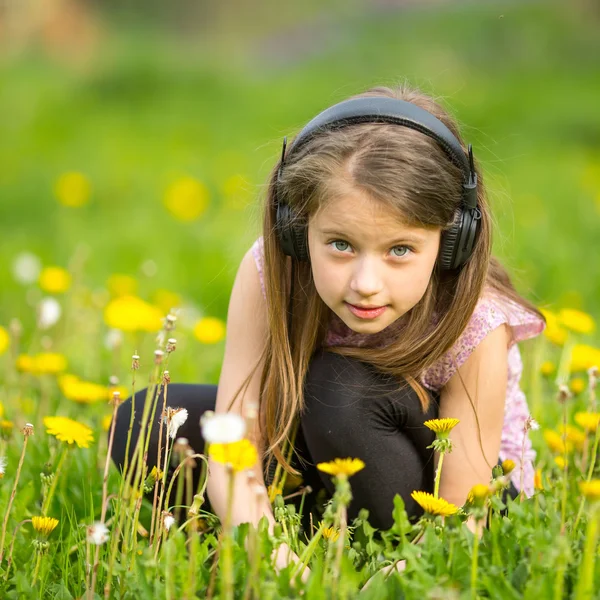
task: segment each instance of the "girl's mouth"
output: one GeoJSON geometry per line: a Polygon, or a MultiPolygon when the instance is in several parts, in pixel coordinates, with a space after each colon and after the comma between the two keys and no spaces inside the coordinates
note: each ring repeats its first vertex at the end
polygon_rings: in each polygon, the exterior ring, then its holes
{"type": "Polygon", "coordinates": [[[387,306],[366,309],[355,306],[346,302],[347,307],[353,314],[359,318],[364,319],[373,319],[378,317],[384,313],[387,308],[387,306]]]}

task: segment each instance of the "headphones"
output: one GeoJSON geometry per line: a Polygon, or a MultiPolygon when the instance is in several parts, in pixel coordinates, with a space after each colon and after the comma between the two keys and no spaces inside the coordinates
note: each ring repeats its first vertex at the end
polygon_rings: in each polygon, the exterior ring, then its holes
{"type": "Polygon", "coordinates": [[[309,261],[307,233],[307,223],[286,203],[280,201],[278,191],[285,160],[320,132],[339,129],[349,125],[368,122],[396,124],[416,130],[436,140],[451,161],[463,171],[463,192],[461,206],[456,210],[451,228],[443,232],[440,243],[439,264],[441,270],[454,270],[466,263],[472,253],[481,224],[481,213],[477,203],[477,176],[474,166],[472,146],[468,144],[468,156],[463,150],[459,142],[446,125],[429,112],[409,102],[389,97],[366,97],[352,99],[340,102],[320,113],[303,128],[292,143],[286,155],[287,137],[284,137],[280,164],[277,173],[274,192],[276,211],[276,233],[283,253],[299,261],[309,261]]]}

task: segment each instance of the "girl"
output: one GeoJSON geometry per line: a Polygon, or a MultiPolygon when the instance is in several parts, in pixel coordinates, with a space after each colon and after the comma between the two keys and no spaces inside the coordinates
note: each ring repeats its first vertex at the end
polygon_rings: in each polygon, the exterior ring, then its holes
{"type": "MultiPolygon", "coordinates": [[[[314,466],[337,457],[359,457],[367,466],[351,479],[353,499],[348,511],[350,520],[366,507],[373,527],[391,527],[394,494],[401,494],[410,518],[422,513],[409,494],[414,490],[433,491],[434,474],[433,433],[422,424],[426,419],[448,417],[461,419],[451,433],[456,449],[445,457],[439,495],[460,507],[474,483],[488,483],[495,463],[508,458],[515,462],[510,493],[532,494],[534,453],[524,427],[529,413],[519,382],[523,368],[517,342],[538,335],[546,325],[542,313],[516,292],[504,268],[492,255],[492,219],[482,175],[450,115],[434,99],[405,85],[397,88],[375,87],[316,116],[282,155],[271,174],[264,210],[263,232],[243,258],[234,283],[229,307],[225,353],[219,385],[169,384],[168,405],[187,408],[190,417],[179,431],[197,452],[205,449],[198,421],[206,410],[241,412],[253,405],[260,409],[249,436],[260,450],[254,481],[238,473],[233,508],[233,523],[255,522],[265,515],[273,526],[273,512],[266,494],[255,494],[273,481],[274,466],[279,463],[297,484],[311,485],[304,506],[317,511],[333,492],[332,479],[314,466]],[[263,497],[257,511],[248,498],[263,497]]],[[[226,509],[226,475],[223,466],[211,460],[208,493],[211,508],[222,518],[226,509]]],[[[119,408],[113,459],[122,466],[131,412],[131,398],[119,408]]],[[[131,448],[137,436],[146,390],[135,395],[136,419],[131,448]]],[[[159,422],[153,424],[148,467],[155,465],[159,422]]]]}

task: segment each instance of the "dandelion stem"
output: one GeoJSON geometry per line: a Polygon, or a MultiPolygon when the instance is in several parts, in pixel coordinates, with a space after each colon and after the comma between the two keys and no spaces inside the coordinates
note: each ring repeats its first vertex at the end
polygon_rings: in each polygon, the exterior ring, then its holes
{"type": "Polygon", "coordinates": [[[439,497],[439,489],[441,477],[442,467],[445,452],[439,452],[439,458],[435,478],[434,493],[434,497],[437,498],[439,497]]]}
{"type": "MultiPolygon", "coordinates": [[[[589,483],[591,480],[594,472],[597,455],[598,448],[600,440],[600,427],[597,427],[595,434],[594,442],[592,450],[592,454],[586,478],[586,482],[589,483]]],[[[586,496],[582,495],[576,519],[573,528],[574,532],[580,520],[583,510],[585,502],[585,497],[586,496]]]]}
{"type": "Polygon", "coordinates": [[[477,596],[477,585],[478,563],[478,556],[479,540],[481,533],[481,528],[480,521],[477,521],[475,528],[473,546],[472,558],[471,573],[471,597],[476,600],[477,596]]]}
{"type": "Polygon", "coordinates": [[[65,460],[68,449],[68,445],[64,445],[63,449],[56,467],[54,472],[52,481],[50,487],[46,496],[43,503],[41,511],[42,516],[46,516],[52,499],[55,492],[61,470],[65,460]]]}
{"type": "Polygon", "coordinates": [[[222,546],[223,568],[223,576],[222,597],[231,600],[233,597],[233,568],[232,545],[232,533],[231,528],[235,478],[235,473],[229,463],[226,467],[228,474],[228,487],[227,508],[224,522],[221,542],[222,546]]]}
{"type": "Polygon", "coordinates": [[[32,587],[34,587],[36,583],[41,563],[42,553],[39,549],[36,553],[36,562],[33,575],[32,578],[32,587]]]}
{"type": "Polygon", "coordinates": [[[11,508],[14,500],[23,462],[24,460],[29,435],[24,435],[24,442],[21,454],[16,473],[15,479],[7,507],[5,513],[2,530],[2,535],[0,541],[0,563],[1,565],[4,554],[4,544],[7,526],[11,508]]]}
{"type": "Polygon", "coordinates": [[[594,567],[596,550],[596,546],[598,535],[598,507],[593,504],[591,514],[587,525],[583,557],[580,566],[577,586],[575,600],[591,600],[594,586],[594,567]]]}

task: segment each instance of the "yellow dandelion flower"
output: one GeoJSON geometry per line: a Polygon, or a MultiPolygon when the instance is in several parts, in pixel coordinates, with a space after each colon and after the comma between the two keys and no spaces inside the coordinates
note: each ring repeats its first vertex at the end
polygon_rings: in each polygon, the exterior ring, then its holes
{"type": "Polygon", "coordinates": [[[14,428],[14,424],[12,421],[4,419],[0,419],[0,433],[4,438],[8,438],[12,432],[14,428]]]}
{"type": "Polygon", "coordinates": [[[204,317],[196,323],[193,331],[194,335],[201,343],[208,344],[212,344],[217,343],[224,339],[226,332],[226,326],[224,322],[217,318],[213,317],[204,317]]]}
{"type": "Polygon", "coordinates": [[[10,337],[6,329],[0,326],[0,355],[4,353],[8,348],[10,344],[10,337]]]}
{"type": "Polygon", "coordinates": [[[574,415],[574,419],[577,424],[581,427],[588,432],[595,432],[598,427],[600,423],[600,413],[579,412],[574,415]]]}
{"type": "Polygon", "coordinates": [[[59,177],[56,182],[54,188],[55,196],[62,205],[70,207],[79,207],[84,205],[89,201],[91,189],[90,182],[84,174],[79,172],[66,172],[59,177]]]}
{"type": "Polygon", "coordinates": [[[42,270],[39,277],[39,284],[41,289],[48,293],[63,293],[67,291],[71,284],[71,276],[69,272],[61,267],[53,266],[49,266],[42,270]]]}
{"type": "Polygon", "coordinates": [[[4,406],[1,401],[0,404],[0,419],[4,417],[4,406]]]}
{"type": "Polygon", "coordinates": [[[117,297],[133,295],[137,292],[138,284],[137,280],[133,277],[126,274],[111,274],[105,283],[112,297],[117,297]]]}
{"type": "Polygon", "coordinates": [[[563,327],[577,333],[587,334],[592,333],[595,329],[595,323],[593,318],[588,314],[578,310],[572,309],[563,309],[559,312],[558,317],[563,327]]]}
{"type": "Polygon", "coordinates": [[[66,417],[60,416],[44,417],[43,421],[48,434],[52,435],[60,441],[63,441],[71,445],[75,442],[79,448],[89,448],[90,444],[93,440],[92,430],[85,425],[66,417]]]}
{"type": "Polygon", "coordinates": [[[505,459],[502,463],[503,474],[506,475],[510,474],[515,468],[515,466],[516,466],[514,461],[510,459],[505,459]]]}
{"type": "Polygon", "coordinates": [[[354,475],[365,467],[365,463],[361,459],[355,458],[337,458],[329,462],[318,463],[317,468],[321,471],[329,474],[333,476],[337,476],[348,477],[354,475]]]}
{"type": "Polygon", "coordinates": [[[570,368],[571,372],[584,372],[594,366],[600,367],[600,349],[595,347],[583,344],[576,344],[573,348],[571,356],[571,361],[570,368]]]}
{"type": "Polygon", "coordinates": [[[84,404],[88,404],[108,400],[109,396],[107,387],[102,385],[91,382],[82,381],[76,375],[66,374],[58,377],[58,384],[62,393],[67,399],[84,404]]]}
{"type": "Polygon", "coordinates": [[[562,327],[557,315],[551,311],[541,308],[540,309],[546,320],[546,325],[544,332],[545,337],[558,346],[563,346],[567,337],[567,330],[562,327]]]}
{"type": "Polygon", "coordinates": [[[556,371],[556,367],[552,361],[544,361],[541,366],[540,369],[541,374],[545,376],[550,376],[556,371]]]}
{"type": "Polygon", "coordinates": [[[545,430],[543,433],[544,438],[548,446],[552,452],[559,454],[563,454],[566,452],[567,448],[562,438],[562,435],[553,430],[545,430]]]}
{"type": "Polygon", "coordinates": [[[428,420],[423,423],[424,425],[437,434],[447,434],[460,422],[459,419],[453,418],[444,418],[440,419],[436,419],[428,420]]]}
{"type": "Polygon", "coordinates": [[[554,459],[555,464],[559,467],[560,470],[564,470],[566,463],[566,462],[563,456],[556,456],[554,459]]]}
{"type": "Polygon", "coordinates": [[[59,520],[51,517],[43,516],[33,516],[31,520],[34,528],[38,533],[45,537],[49,536],[51,532],[55,529],[59,522],[59,520]]]}
{"type": "Polygon", "coordinates": [[[539,469],[539,468],[535,470],[534,477],[534,488],[537,490],[543,490],[542,474],[541,469],[539,469]]]}
{"type": "Polygon", "coordinates": [[[283,491],[281,486],[277,486],[273,484],[270,484],[267,489],[269,499],[272,503],[278,495],[282,495],[283,491]]]}
{"type": "Polygon", "coordinates": [[[423,509],[427,513],[434,516],[436,515],[443,516],[450,516],[454,514],[458,511],[458,507],[441,498],[435,498],[432,494],[422,491],[412,491],[411,496],[423,509]]]}
{"type": "Polygon", "coordinates": [[[490,490],[488,485],[482,484],[475,484],[471,489],[468,494],[467,499],[467,503],[473,504],[477,504],[482,505],[485,500],[487,499],[490,494],[490,490]]]}
{"type": "Polygon", "coordinates": [[[231,443],[213,443],[209,445],[209,456],[214,460],[222,464],[231,464],[234,472],[238,472],[247,469],[253,468],[256,464],[258,457],[256,448],[248,439],[244,439],[231,443]]]}
{"type": "Polygon", "coordinates": [[[101,423],[102,429],[107,432],[110,428],[112,421],[112,414],[106,414],[102,419],[101,423]]]}
{"type": "Polygon", "coordinates": [[[104,314],[105,323],[110,327],[130,332],[141,331],[156,332],[162,327],[162,313],[155,307],[135,296],[128,295],[114,299],[105,307],[104,314]]]}
{"type": "Polygon", "coordinates": [[[322,530],[322,534],[323,538],[330,542],[334,543],[335,542],[339,539],[339,531],[332,527],[327,527],[329,528],[323,528],[322,530]]]}
{"type": "Polygon", "coordinates": [[[579,482],[579,486],[581,491],[587,500],[591,501],[596,501],[600,500],[600,479],[595,479],[588,482],[579,482]]]}
{"type": "Polygon", "coordinates": [[[186,176],[179,179],[170,184],[165,192],[164,201],[164,205],[172,216],[181,221],[188,222],[195,220],[201,216],[205,211],[208,205],[209,193],[205,185],[193,177],[186,176]]]}
{"type": "Polygon", "coordinates": [[[574,448],[581,450],[583,447],[586,438],[585,433],[578,429],[578,428],[571,425],[567,425],[565,432],[565,428],[562,424],[559,428],[559,433],[566,432],[567,450],[574,448]]]}
{"type": "Polygon", "coordinates": [[[578,377],[571,379],[569,385],[570,389],[573,394],[577,395],[581,393],[585,390],[587,386],[586,382],[583,378],[578,377]]]}
{"type": "Polygon", "coordinates": [[[160,309],[164,314],[168,314],[172,309],[180,307],[182,303],[181,297],[176,293],[165,289],[159,288],[152,294],[152,303],[160,309]]]}

